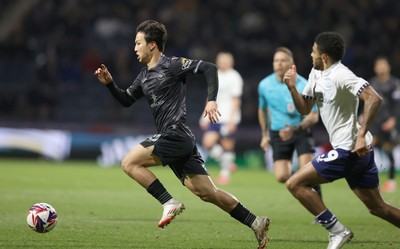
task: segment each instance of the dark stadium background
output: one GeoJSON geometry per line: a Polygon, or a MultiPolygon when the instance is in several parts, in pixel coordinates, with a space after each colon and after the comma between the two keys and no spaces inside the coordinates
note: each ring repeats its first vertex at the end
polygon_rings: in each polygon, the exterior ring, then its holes
{"type": "MultiPolygon", "coordinates": [[[[400,1],[380,0],[284,0],[280,1],[196,0],[159,1],[149,0],[112,1],[78,0],[59,1],[51,0],[0,0],[0,127],[50,129],[58,129],[72,132],[77,140],[78,149],[72,151],[71,157],[94,157],[98,151],[92,147],[100,136],[151,134],[155,132],[152,118],[144,99],[127,109],[122,108],[92,74],[101,62],[107,64],[117,84],[128,87],[142,66],[136,60],[136,55],[132,52],[136,26],[145,19],[153,19],[163,22],[168,29],[169,37],[166,48],[166,54],[213,61],[217,52],[223,50],[232,52],[236,59],[236,68],[245,79],[242,111],[243,117],[238,136],[238,151],[242,153],[251,150],[257,151],[260,133],[257,121],[257,83],[272,71],[272,56],[276,46],[286,46],[293,50],[299,73],[307,78],[311,65],[310,51],[315,35],[322,31],[333,30],[343,34],[348,44],[346,55],[343,62],[359,76],[369,80],[373,74],[373,59],[382,54],[391,60],[393,74],[400,77],[400,1]]],[[[201,136],[198,125],[198,120],[204,106],[205,84],[201,78],[195,78],[187,86],[188,122],[199,140],[201,136]]],[[[327,139],[321,124],[314,127],[318,144],[326,143],[327,139]]]]}

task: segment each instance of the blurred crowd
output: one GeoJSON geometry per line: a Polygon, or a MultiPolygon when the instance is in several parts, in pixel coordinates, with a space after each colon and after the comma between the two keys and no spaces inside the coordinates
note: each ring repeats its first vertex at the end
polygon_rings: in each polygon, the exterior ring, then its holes
{"type": "MultiPolygon", "coordinates": [[[[244,77],[243,112],[243,125],[257,125],[257,85],[262,78],[272,72],[272,57],[276,46],[286,46],[292,49],[299,73],[307,77],[311,67],[310,51],[315,35],[322,31],[332,30],[340,32],[345,38],[348,44],[346,55],[343,62],[357,74],[366,79],[372,78],[374,58],[380,55],[386,55],[391,62],[393,75],[400,76],[400,1],[382,0],[326,0],[322,1],[306,0],[284,0],[280,1],[252,0],[166,0],[162,1],[144,0],[108,1],[86,0],[36,0],[29,1],[2,0],[0,6],[0,25],[9,27],[0,31],[0,121],[3,125],[12,124],[34,125],[38,123],[55,124],[86,125],[102,127],[112,124],[140,127],[152,123],[152,119],[137,108],[126,110],[119,106],[93,76],[93,72],[100,63],[105,63],[120,86],[129,86],[142,66],[137,61],[133,52],[135,29],[142,20],[153,19],[163,22],[169,33],[165,54],[214,61],[218,51],[231,51],[236,59],[236,68],[244,77]]],[[[189,122],[195,127],[203,107],[198,93],[204,86],[198,78],[188,89],[189,122]]],[[[146,103],[137,103],[146,108],[146,103]]]]}

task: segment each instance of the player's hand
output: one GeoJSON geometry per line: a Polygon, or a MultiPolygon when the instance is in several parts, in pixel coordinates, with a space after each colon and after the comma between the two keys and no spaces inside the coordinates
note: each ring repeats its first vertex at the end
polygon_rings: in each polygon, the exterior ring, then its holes
{"type": "Polygon", "coordinates": [[[358,153],[356,154],[360,157],[362,157],[366,155],[372,151],[372,147],[368,145],[366,145],[366,141],[364,136],[359,135],[357,138],[356,143],[354,149],[350,152],[354,153],[358,153]]]}
{"type": "Polygon", "coordinates": [[[219,118],[221,115],[218,109],[216,101],[208,101],[205,108],[204,113],[204,117],[208,117],[208,118],[211,123],[215,123],[219,122],[219,118]]]}
{"type": "Polygon", "coordinates": [[[269,148],[270,137],[265,135],[264,137],[263,135],[260,143],[260,147],[265,151],[267,151],[269,148]]]}
{"type": "Polygon", "coordinates": [[[289,89],[296,86],[295,85],[297,80],[297,73],[296,66],[294,63],[291,68],[285,73],[283,79],[285,83],[289,89]]]}
{"type": "Polygon", "coordinates": [[[290,126],[291,125],[287,125],[285,128],[279,131],[279,135],[282,140],[283,141],[287,141],[292,138],[292,137],[294,133],[294,127],[290,126]]]}
{"type": "Polygon", "coordinates": [[[110,83],[114,80],[113,79],[107,68],[104,64],[101,64],[100,68],[97,69],[94,73],[94,74],[103,85],[105,85],[110,83]]]}

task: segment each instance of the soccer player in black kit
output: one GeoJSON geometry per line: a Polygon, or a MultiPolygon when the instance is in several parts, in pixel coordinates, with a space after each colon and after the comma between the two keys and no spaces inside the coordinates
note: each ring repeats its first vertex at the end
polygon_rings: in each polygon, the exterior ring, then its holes
{"type": "Polygon", "coordinates": [[[204,165],[204,161],[197,150],[195,138],[186,123],[186,107],[185,103],[186,93],[186,76],[190,74],[204,74],[208,87],[208,99],[204,113],[212,123],[218,122],[219,113],[216,101],[218,86],[217,67],[213,64],[205,61],[174,57],[168,57],[163,54],[164,48],[167,38],[167,32],[164,25],[151,19],[143,22],[137,27],[134,50],[139,61],[146,65],[141,71],[130,87],[124,90],[117,86],[106,66],[102,64],[94,73],[100,82],[108,88],[111,93],[123,106],[128,107],[141,97],[146,97],[152,111],[157,130],[156,134],[142,142],[131,150],[121,162],[123,171],[142,186],[163,205],[164,211],[158,227],[163,228],[185,209],[184,204],[173,198],[158,179],[148,168],[153,166],[168,165],[185,186],[193,193],[203,200],[214,204],[254,231],[259,244],[258,249],[265,248],[268,241],[267,232],[270,222],[269,218],[256,216],[246,208],[231,194],[215,187],[204,165]]]}

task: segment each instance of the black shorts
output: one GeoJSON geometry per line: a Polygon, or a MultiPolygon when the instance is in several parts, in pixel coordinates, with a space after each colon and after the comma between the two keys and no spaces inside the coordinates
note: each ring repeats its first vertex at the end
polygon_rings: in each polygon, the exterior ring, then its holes
{"type": "Polygon", "coordinates": [[[151,137],[140,143],[144,148],[154,145],[153,154],[160,158],[163,166],[169,165],[169,166],[181,181],[183,185],[185,176],[189,174],[208,175],[204,162],[197,148],[195,141],[192,137],[186,136],[180,136],[163,133],[164,134],[156,134],[151,137]]]}
{"type": "Polygon", "coordinates": [[[279,135],[279,131],[270,131],[270,136],[271,140],[270,141],[273,151],[273,161],[280,160],[292,160],[294,150],[296,150],[299,156],[303,154],[310,153],[315,153],[314,147],[315,143],[311,135],[311,132],[307,130],[302,131],[302,132],[294,134],[292,138],[286,141],[282,141],[279,135]]]}

